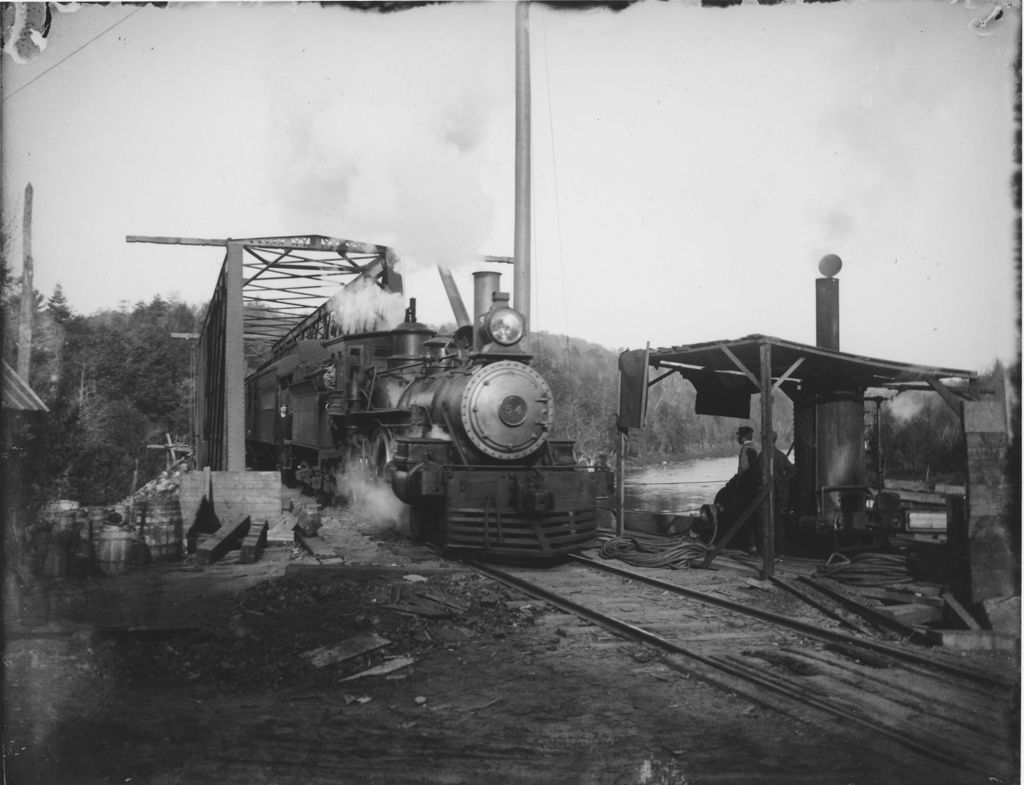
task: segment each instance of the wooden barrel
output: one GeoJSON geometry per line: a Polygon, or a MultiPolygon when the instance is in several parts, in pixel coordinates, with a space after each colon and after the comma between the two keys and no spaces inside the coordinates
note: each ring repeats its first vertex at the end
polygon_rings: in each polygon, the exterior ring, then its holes
{"type": "Polygon", "coordinates": [[[63,578],[69,574],[70,556],[70,547],[68,543],[63,541],[54,541],[47,546],[42,569],[43,576],[49,578],[63,578]]]}
{"type": "Polygon", "coordinates": [[[140,525],[145,551],[145,559],[147,563],[175,561],[182,558],[183,546],[183,523],[179,500],[174,497],[162,497],[145,501],[140,506],[140,525]]]}
{"type": "Polygon", "coordinates": [[[91,559],[93,555],[93,549],[103,527],[112,522],[110,518],[110,511],[107,507],[88,507],[86,520],[79,533],[79,544],[78,553],[91,559]]]}
{"type": "Polygon", "coordinates": [[[52,528],[58,526],[67,514],[74,514],[78,507],[78,502],[67,500],[58,500],[44,505],[39,511],[38,520],[52,528]]]}
{"type": "Polygon", "coordinates": [[[77,538],[79,529],[77,512],[74,510],[65,510],[60,512],[56,519],[53,523],[51,531],[51,540],[66,543],[72,542],[77,538]]]}
{"type": "Polygon", "coordinates": [[[96,563],[101,572],[107,575],[114,576],[123,574],[128,570],[134,539],[132,533],[117,526],[106,525],[98,533],[96,544],[96,563]]]}

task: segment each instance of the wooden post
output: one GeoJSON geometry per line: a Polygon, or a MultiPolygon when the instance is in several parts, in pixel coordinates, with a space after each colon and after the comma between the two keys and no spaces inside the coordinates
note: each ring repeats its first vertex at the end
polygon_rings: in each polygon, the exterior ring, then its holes
{"type": "Polygon", "coordinates": [[[768,580],[773,576],[774,566],[774,532],[775,522],[774,515],[775,505],[774,466],[773,415],[771,348],[770,342],[762,342],[760,346],[760,375],[761,449],[762,484],[767,491],[761,506],[762,530],[762,580],[768,580]]]}
{"type": "Polygon", "coordinates": [[[1014,555],[1006,522],[1008,509],[1009,491],[1005,470],[1009,447],[1004,402],[997,400],[963,401],[963,420],[967,457],[967,524],[970,552],[970,599],[974,605],[988,599],[1014,595],[1018,582],[1014,555]]]}
{"type": "Polygon", "coordinates": [[[35,303],[33,276],[33,263],[31,251],[31,235],[33,188],[30,182],[26,187],[24,200],[23,239],[23,267],[18,351],[16,369],[18,374],[26,384],[30,384],[33,326],[35,303]]]}
{"type": "Polygon", "coordinates": [[[618,478],[617,494],[618,500],[618,513],[616,525],[616,535],[620,537],[624,535],[625,493],[624,481],[625,471],[625,456],[627,441],[626,431],[620,428],[619,433],[619,451],[617,464],[618,478]]]}

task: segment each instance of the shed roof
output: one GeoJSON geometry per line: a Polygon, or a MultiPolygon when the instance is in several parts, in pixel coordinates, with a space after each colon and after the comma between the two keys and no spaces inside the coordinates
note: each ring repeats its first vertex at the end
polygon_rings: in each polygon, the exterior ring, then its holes
{"type": "Polygon", "coordinates": [[[767,344],[771,349],[771,373],[773,381],[785,377],[788,385],[798,384],[802,387],[819,390],[886,388],[896,390],[933,389],[932,382],[968,384],[979,377],[974,371],[913,364],[862,356],[762,335],[750,335],[741,338],[650,349],[649,364],[654,367],[675,368],[688,377],[709,372],[747,377],[736,361],[757,376],[760,365],[760,347],[767,344]]]}
{"type": "Polygon", "coordinates": [[[22,411],[34,411],[49,412],[48,408],[28,384],[7,362],[3,360],[3,380],[2,384],[3,408],[22,411]]]}

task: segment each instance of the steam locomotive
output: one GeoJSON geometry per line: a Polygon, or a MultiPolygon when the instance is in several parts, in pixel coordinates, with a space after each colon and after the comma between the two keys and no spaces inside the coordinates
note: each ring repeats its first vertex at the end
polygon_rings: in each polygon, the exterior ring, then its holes
{"type": "MultiPolygon", "coordinates": [[[[368,477],[389,485],[397,498],[408,505],[410,530],[415,539],[429,541],[451,550],[471,550],[497,556],[552,558],[579,549],[594,537],[597,527],[597,498],[610,494],[612,479],[608,469],[578,467],[572,441],[551,439],[555,413],[551,389],[520,346],[525,336],[525,318],[508,304],[508,294],[498,291],[499,273],[475,273],[475,314],[472,324],[465,324],[450,335],[440,335],[416,320],[414,298],[406,309],[404,322],[392,329],[344,329],[330,300],[309,321],[310,329],[278,342],[265,362],[246,379],[247,460],[252,468],[279,468],[286,484],[298,483],[326,502],[352,496],[353,478],[368,477]]],[[[379,284],[368,278],[346,286],[373,290],[379,284]]]]}

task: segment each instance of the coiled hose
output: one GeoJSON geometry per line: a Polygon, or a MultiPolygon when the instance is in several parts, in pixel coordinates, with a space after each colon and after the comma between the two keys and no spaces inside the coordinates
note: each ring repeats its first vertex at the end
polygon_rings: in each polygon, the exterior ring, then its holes
{"type": "Polygon", "coordinates": [[[701,541],[687,536],[673,538],[649,534],[634,533],[627,536],[613,537],[603,544],[600,551],[601,557],[607,559],[617,559],[638,567],[667,568],[677,569],[691,567],[693,562],[704,559],[710,547],[701,541]]]}
{"type": "Polygon", "coordinates": [[[833,553],[825,564],[817,569],[816,574],[844,584],[866,586],[883,586],[911,582],[915,579],[908,572],[906,556],[898,554],[868,553],[858,554],[851,559],[841,554],[833,553]]]}

